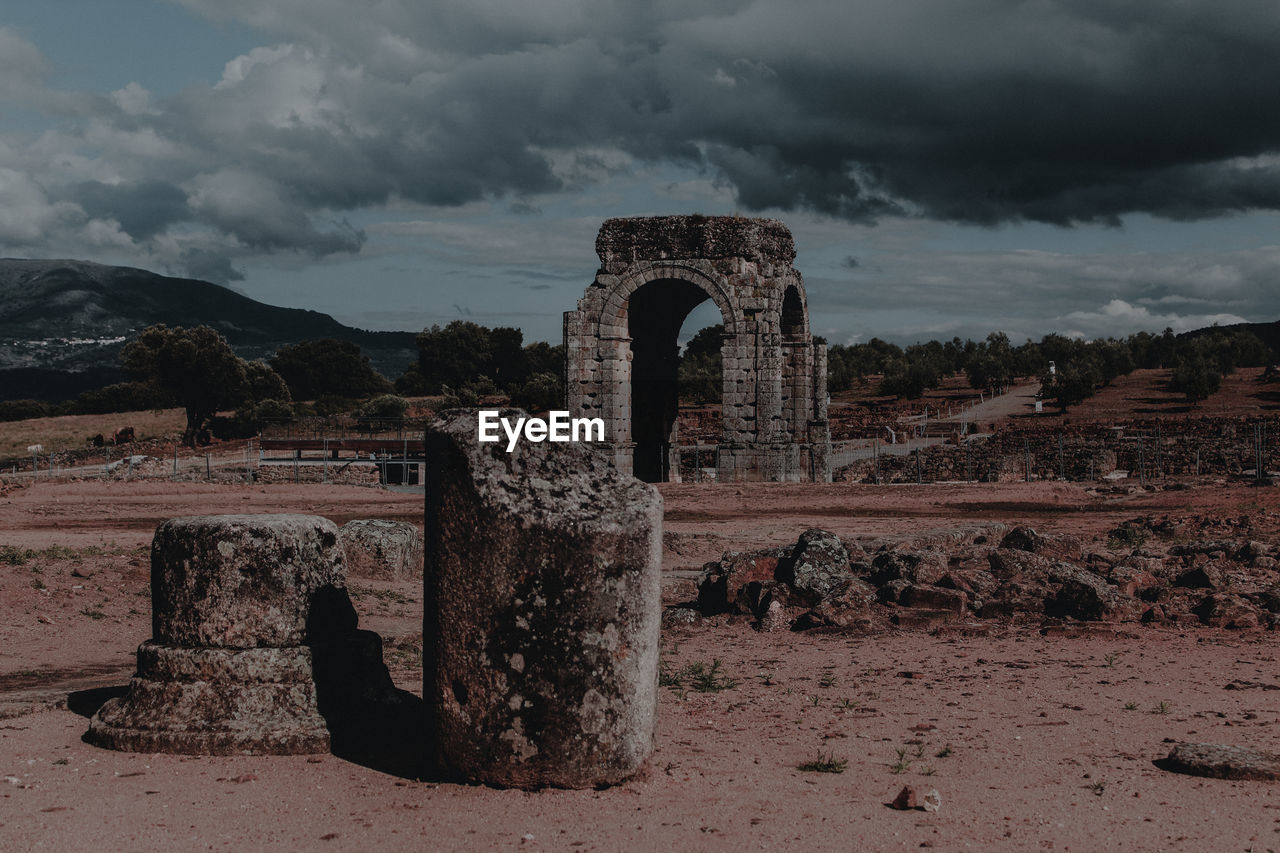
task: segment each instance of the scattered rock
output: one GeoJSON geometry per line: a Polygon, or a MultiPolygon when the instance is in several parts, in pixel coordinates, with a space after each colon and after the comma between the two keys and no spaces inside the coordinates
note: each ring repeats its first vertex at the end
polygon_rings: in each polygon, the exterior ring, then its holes
{"type": "Polygon", "coordinates": [[[937,583],[948,571],[948,562],[944,553],[932,549],[918,550],[909,550],[903,546],[895,550],[884,551],[876,555],[872,562],[871,582],[879,586],[898,580],[929,585],[937,583]]]}
{"type": "Polygon", "coordinates": [[[1186,588],[1202,588],[1217,589],[1224,585],[1221,570],[1214,563],[1206,563],[1189,569],[1178,574],[1174,581],[1174,586],[1186,588]]]}
{"type": "Polygon", "coordinates": [[[1079,560],[1083,558],[1083,549],[1079,540],[1070,535],[1046,535],[1037,533],[1032,527],[1019,526],[1012,529],[1001,541],[1000,548],[1034,553],[1058,559],[1079,560]]]}
{"type": "Polygon", "coordinates": [[[662,613],[662,626],[666,628],[701,625],[705,620],[701,612],[692,608],[675,606],[665,608],[662,613]]]}
{"type": "Polygon", "coordinates": [[[1059,581],[1061,585],[1055,595],[1045,605],[1045,614],[1075,618],[1085,621],[1103,619],[1112,616],[1119,606],[1119,596],[1115,589],[1098,576],[1086,570],[1060,562],[1054,569],[1053,579],[1059,581]]]}
{"type": "Polygon", "coordinates": [[[787,582],[794,590],[815,602],[839,594],[853,578],[849,554],[840,538],[832,533],[815,528],[806,531],[801,535],[789,559],[780,568],[778,579],[787,582]]]}
{"type": "Polygon", "coordinates": [[[1198,776],[1225,779],[1255,781],[1280,781],[1280,755],[1238,746],[1206,743],[1182,743],[1175,746],[1167,758],[1156,764],[1166,770],[1198,776]]]}
{"type": "Polygon", "coordinates": [[[742,591],[748,584],[774,581],[778,569],[779,561],[790,556],[791,548],[775,548],[741,553],[728,551],[718,560],[705,564],[698,585],[697,601],[699,610],[706,615],[727,612],[735,608],[742,596],[742,591]]]}
{"type": "Polygon", "coordinates": [[[1236,629],[1251,629],[1266,625],[1268,620],[1255,606],[1241,596],[1225,593],[1216,592],[1208,595],[1192,610],[1205,624],[1209,626],[1236,629]]]}
{"type": "Polygon", "coordinates": [[[936,587],[912,585],[902,591],[898,598],[900,604],[906,607],[940,610],[962,615],[967,611],[968,597],[963,591],[936,587]]]}
{"type": "Polygon", "coordinates": [[[1018,578],[1040,580],[1048,577],[1054,561],[1046,556],[1025,551],[1001,548],[990,552],[988,559],[992,574],[1000,581],[1007,581],[1013,578],[1018,578]]]}
{"type": "Polygon", "coordinates": [[[760,618],[759,627],[762,632],[770,633],[788,631],[791,627],[791,621],[786,614],[785,609],[780,601],[775,600],[770,602],[764,613],[760,618]]]}
{"type": "Polygon", "coordinates": [[[919,796],[915,787],[909,785],[903,787],[894,799],[889,805],[893,808],[899,810],[913,810],[919,808],[919,796]]]}
{"type": "Polygon", "coordinates": [[[898,810],[918,810],[930,812],[937,812],[941,805],[941,796],[935,788],[925,791],[922,787],[906,785],[898,794],[892,802],[887,805],[898,810]]]}

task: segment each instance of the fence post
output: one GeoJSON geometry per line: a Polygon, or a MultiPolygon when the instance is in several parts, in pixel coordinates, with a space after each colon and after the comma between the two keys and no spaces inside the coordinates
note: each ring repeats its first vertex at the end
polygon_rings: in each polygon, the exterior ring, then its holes
{"type": "Polygon", "coordinates": [[[1024,439],[1024,480],[1029,483],[1031,479],[1030,464],[1029,439],[1024,439]]]}
{"type": "Polygon", "coordinates": [[[1259,481],[1263,480],[1262,445],[1262,426],[1260,422],[1255,425],[1255,479],[1259,481]]]}
{"type": "Polygon", "coordinates": [[[1064,439],[1060,431],[1058,438],[1058,450],[1059,472],[1059,479],[1065,480],[1064,445],[1064,439]]]}
{"type": "Polygon", "coordinates": [[[211,481],[211,466],[210,455],[206,453],[206,482],[211,481]]]}
{"type": "Polygon", "coordinates": [[[917,475],[916,480],[917,484],[922,484],[922,448],[917,448],[916,452],[917,466],[917,475]]]}
{"type": "Polygon", "coordinates": [[[1139,461],[1140,481],[1140,485],[1145,487],[1146,483],[1145,470],[1145,459],[1143,437],[1139,435],[1138,439],[1139,461]]]}

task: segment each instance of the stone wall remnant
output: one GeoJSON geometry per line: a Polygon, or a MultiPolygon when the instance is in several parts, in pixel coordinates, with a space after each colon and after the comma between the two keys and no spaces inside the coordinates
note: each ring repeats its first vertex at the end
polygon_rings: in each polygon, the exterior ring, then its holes
{"type": "Polygon", "coordinates": [[[318,516],[286,515],[203,516],[171,519],[159,525],[152,546],[151,584],[153,601],[152,637],[139,647],[137,671],[124,697],[106,702],[91,720],[88,739],[99,746],[128,751],[198,754],[283,754],[327,752],[331,747],[330,720],[352,710],[353,703],[395,693],[382,662],[378,635],[356,630],[356,615],[345,590],[344,562],[336,525],[318,516]]]}
{"type": "Polygon", "coordinates": [[[344,552],[348,577],[384,580],[396,580],[420,578],[422,574],[423,540],[421,531],[412,524],[382,519],[355,519],[340,528],[340,539],[344,552]]]}
{"type": "Polygon", "coordinates": [[[427,427],[424,598],[424,700],[440,766],[468,780],[506,787],[593,787],[621,782],[638,771],[654,747],[660,616],[661,499],[654,488],[618,471],[606,458],[581,445],[521,442],[511,454],[497,444],[478,442],[476,412],[449,413],[427,427]]]}
{"type": "Polygon", "coordinates": [[[676,372],[679,358],[678,333],[690,310],[710,298],[723,319],[722,368],[723,437],[717,449],[717,479],[724,481],[830,481],[830,438],[827,414],[826,347],[812,340],[802,277],[792,265],[796,252],[790,231],[777,220],[693,215],[608,219],[601,226],[595,246],[602,265],[574,311],[564,314],[567,407],[573,417],[601,417],[605,424],[606,450],[620,470],[651,482],[679,477],[676,372]]]}

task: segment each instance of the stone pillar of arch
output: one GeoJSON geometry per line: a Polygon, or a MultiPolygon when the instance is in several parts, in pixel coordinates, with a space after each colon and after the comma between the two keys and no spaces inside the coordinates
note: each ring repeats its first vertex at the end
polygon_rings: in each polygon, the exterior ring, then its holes
{"type": "Polygon", "coordinates": [[[601,267],[576,308],[564,315],[567,407],[573,417],[601,417],[605,424],[606,449],[619,469],[653,482],[677,478],[678,455],[671,448],[678,443],[676,381],[677,337],[684,319],[697,304],[711,299],[723,319],[723,434],[717,453],[717,478],[722,481],[830,481],[829,436],[826,408],[826,349],[812,342],[802,275],[791,266],[796,252],[790,231],[776,220],[734,217],[664,216],[605,220],[595,241],[601,267]]]}

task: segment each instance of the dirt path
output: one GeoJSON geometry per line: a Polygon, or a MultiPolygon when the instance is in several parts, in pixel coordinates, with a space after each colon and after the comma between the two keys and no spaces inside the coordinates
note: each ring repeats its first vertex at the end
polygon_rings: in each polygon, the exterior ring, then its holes
{"type": "MultiPolygon", "coordinates": [[[[1035,395],[1040,391],[1041,386],[1038,381],[1014,387],[1004,394],[988,399],[969,408],[963,412],[941,419],[948,422],[964,422],[987,426],[1006,420],[1015,415],[1034,412],[1035,395]]],[[[977,429],[973,431],[987,431],[984,429],[977,429]]]]}

